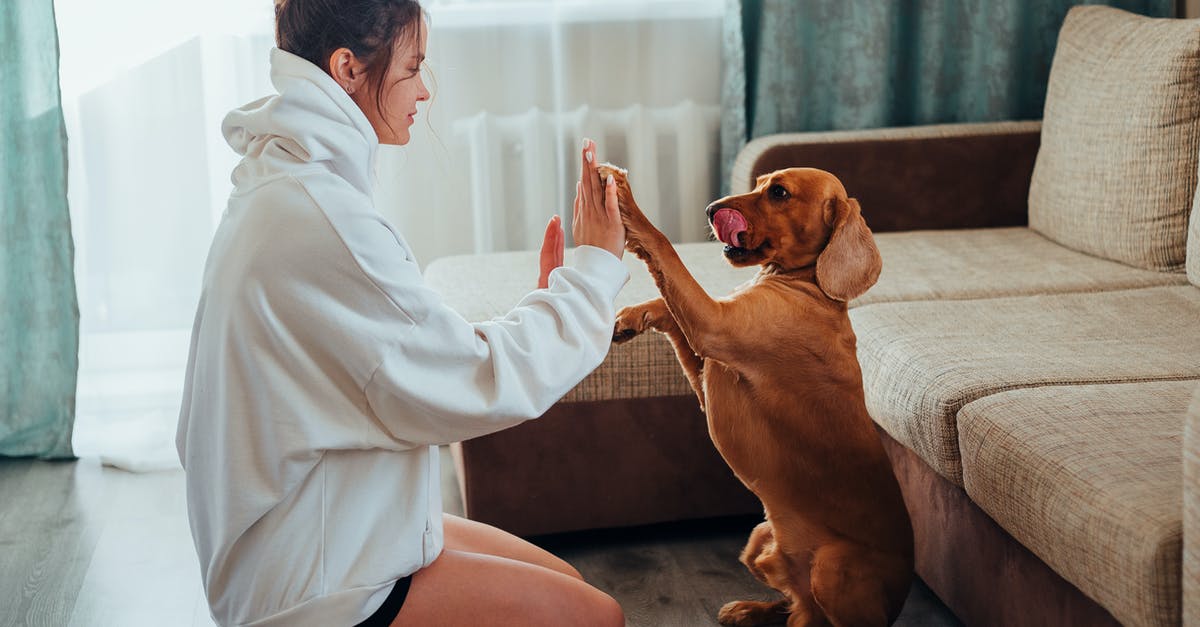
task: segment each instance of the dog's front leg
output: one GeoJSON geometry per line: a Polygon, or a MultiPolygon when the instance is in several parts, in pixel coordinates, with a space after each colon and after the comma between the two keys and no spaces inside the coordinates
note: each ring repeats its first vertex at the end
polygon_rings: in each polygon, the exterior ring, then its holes
{"type": "Polygon", "coordinates": [[[699,400],[701,410],[706,409],[702,383],[703,359],[695,353],[662,298],[658,298],[636,305],[623,308],[617,315],[613,337],[614,343],[624,343],[648,329],[664,333],[672,343],[678,360],[699,400]]]}
{"type": "Polygon", "coordinates": [[[645,262],[674,320],[678,324],[686,343],[699,358],[711,357],[719,353],[725,304],[712,299],[686,268],[668,238],[650,222],[635,202],[624,171],[606,164],[599,167],[601,177],[614,176],[618,186],[618,199],[622,218],[626,231],[626,248],[645,262]]]}

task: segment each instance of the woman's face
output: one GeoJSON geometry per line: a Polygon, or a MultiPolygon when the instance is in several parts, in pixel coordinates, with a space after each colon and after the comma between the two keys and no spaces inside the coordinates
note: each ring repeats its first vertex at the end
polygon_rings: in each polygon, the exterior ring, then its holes
{"type": "Polygon", "coordinates": [[[417,103],[428,100],[430,95],[424,84],[420,71],[421,64],[424,60],[427,40],[427,31],[424,24],[419,24],[419,37],[401,38],[381,84],[382,97],[377,99],[374,81],[365,81],[363,88],[350,95],[363,111],[376,132],[381,144],[404,145],[410,141],[410,127],[414,123],[417,112],[417,103]]]}

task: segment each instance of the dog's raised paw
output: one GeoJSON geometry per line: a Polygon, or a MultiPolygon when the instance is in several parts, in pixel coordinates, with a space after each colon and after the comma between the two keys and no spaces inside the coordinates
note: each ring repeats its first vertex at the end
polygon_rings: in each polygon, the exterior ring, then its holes
{"type": "Polygon", "coordinates": [[[612,341],[615,343],[623,343],[628,341],[640,334],[637,330],[630,328],[622,328],[618,325],[614,330],[612,341]]]}

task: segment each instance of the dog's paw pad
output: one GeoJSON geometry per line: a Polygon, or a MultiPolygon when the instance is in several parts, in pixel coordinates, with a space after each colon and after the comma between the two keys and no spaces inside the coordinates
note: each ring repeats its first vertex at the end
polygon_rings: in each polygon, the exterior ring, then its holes
{"type": "Polygon", "coordinates": [[[779,612],[782,608],[786,607],[783,601],[772,603],[749,601],[737,601],[726,603],[719,611],[717,616],[719,624],[733,627],[746,627],[764,624],[777,624],[787,617],[787,611],[779,612]]]}
{"type": "Polygon", "coordinates": [[[717,616],[718,622],[722,625],[733,626],[748,625],[747,620],[751,617],[751,613],[744,602],[730,602],[721,607],[717,616]]]}
{"type": "Polygon", "coordinates": [[[623,329],[619,328],[614,330],[613,337],[613,343],[622,343],[632,339],[638,335],[637,331],[631,328],[627,328],[623,329]]]}

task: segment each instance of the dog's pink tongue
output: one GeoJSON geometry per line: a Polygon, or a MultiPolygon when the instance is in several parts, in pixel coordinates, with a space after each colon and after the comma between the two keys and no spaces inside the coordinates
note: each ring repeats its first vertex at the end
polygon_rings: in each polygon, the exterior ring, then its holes
{"type": "Polygon", "coordinates": [[[743,215],[738,211],[727,208],[721,208],[713,215],[712,222],[719,240],[733,247],[741,247],[740,237],[747,229],[747,223],[743,215]]]}

